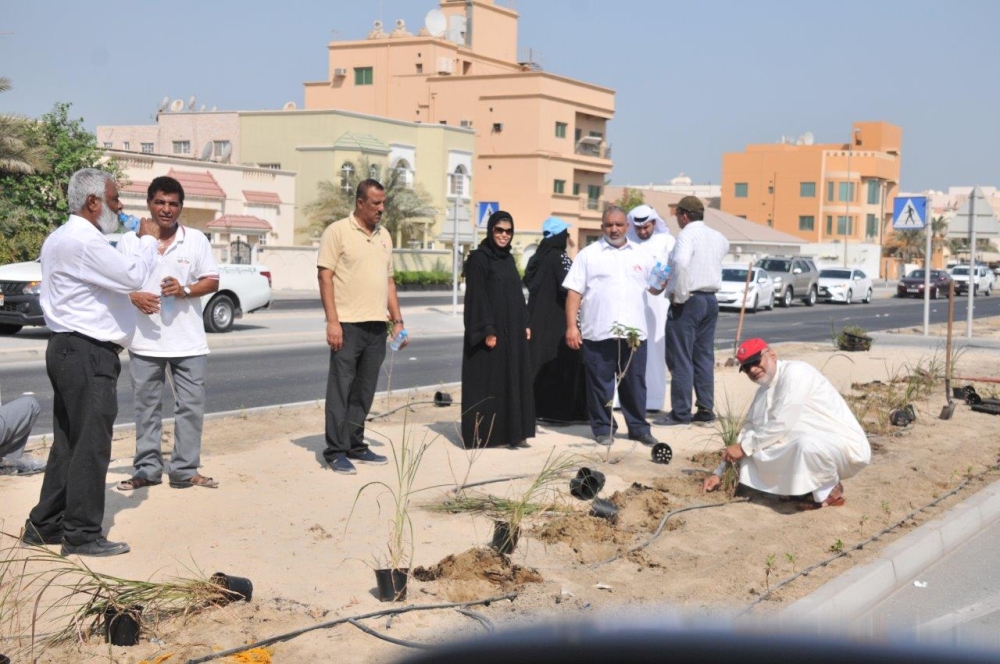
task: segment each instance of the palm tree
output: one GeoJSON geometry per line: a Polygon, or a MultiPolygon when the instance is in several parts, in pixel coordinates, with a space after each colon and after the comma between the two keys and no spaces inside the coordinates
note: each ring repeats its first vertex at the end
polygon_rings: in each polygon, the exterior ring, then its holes
{"type": "MultiPolygon", "coordinates": [[[[46,168],[47,164],[45,148],[32,141],[31,126],[28,120],[17,116],[9,115],[0,115],[0,174],[9,173],[31,174],[46,168]]],[[[6,77],[0,77],[0,93],[5,92],[11,89],[10,79],[6,77]]]]}
{"type": "Polygon", "coordinates": [[[367,158],[362,158],[339,184],[328,180],[318,183],[318,198],[307,207],[307,212],[313,223],[313,227],[320,233],[331,223],[348,216],[355,208],[355,193],[358,184],[367,177],[373,177],[383,185],[386,194],[384,210],[381,223],[393,237],[396,247],[404,246],[410,239],[414,231],[414,219],[432,219],[438,212],[430,203],[430,198],[420,186],[412,187],[407,184],[404,172],[389,168],[382,178],[382,167],[377,164],[371,164],[367,158]]]}

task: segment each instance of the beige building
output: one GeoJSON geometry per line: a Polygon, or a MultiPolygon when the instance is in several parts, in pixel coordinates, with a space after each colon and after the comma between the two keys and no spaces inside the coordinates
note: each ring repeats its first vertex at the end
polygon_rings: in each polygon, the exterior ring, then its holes
{"type": "Polygon", "coordinates": [[[148,215],[146,200],[148,186],[155,177],[170,176],[181,182],[185,192],[183,223],[206,233],[223,261],[234,260],[232,243],[243,242],[255,251],[259,246],[291,244],[294,233],[295,187],[295,174],[287,171],[229,164],[206,162],[195,159],[110,150],[104,153],[118,162],[130,182],[120,190],[125,213],[139,216],[148,215]]]}
{"type": "Polygon", "coordinates": [[[519,233],[514,243],[522,252],[539,239],[541,223],[552,214],[572,222],[576,233],[586,233],[599,228],[601,192],[612,165],[606,125],[614,113],[614,90],[544,72],[537,64],[517,58],[518,13],[491,0],[441,0],[440,9],[430,12],[426,25],[413,35],[400,20],[391,32],[384,31],[378,21],[365,40],[331,42],[328,46],[328,79],[305,84],[304,99],[306,109],[340,109],[424,124],[471,128],[475,133],[472,188],[473,202],[496,201],[514,215],[519,233]]]}

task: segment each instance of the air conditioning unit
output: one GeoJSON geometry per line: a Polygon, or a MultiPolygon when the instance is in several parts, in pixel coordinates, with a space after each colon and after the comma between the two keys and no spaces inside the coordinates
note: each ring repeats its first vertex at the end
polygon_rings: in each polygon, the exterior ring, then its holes
{"type": "Polygon", "coordinates": [[[454,71],[454,60],[448,57],[438,57],[437,62],[437,73],[442,74],[452,74],[454,71]]]}
{"type": "Polygon", "coordinates": [[[347,68],[334,68],[333,74],[335,78],[341,78],[346,77],[347,73],[347,68]]]}
{"type": "Polygon", "coordinates": [[[471,128],[473,124],[471,120],[461,120],[460,123],[460,127],[465,128],[471,128]]]}
{"type": "Polygon", "coordinates": [[[498,123],[493,123],[492,128],[493,132],[498,133],[502,132],[504,127],[503,123],[496,122],[498,123]]]}

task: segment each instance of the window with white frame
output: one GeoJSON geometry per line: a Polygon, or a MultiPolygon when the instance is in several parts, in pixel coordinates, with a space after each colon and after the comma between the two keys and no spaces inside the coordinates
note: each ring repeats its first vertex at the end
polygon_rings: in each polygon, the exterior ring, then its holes
{"type": "Polygon", "coordinates": [[[349,162],[345,162],[341,168],[341,189],[349,193],[352,189],[351,180],[353,176],[354,170],[353,164],[349,162]]]}
{"type": "Polygon", "coordinates": [[[413,183],[413,176],[411,164],[406,159],[400,158],[395,163],[393,168],[397,175],[398,182],[402,183],[407,187],[412,187],[413,183]]]}
{"type": "Polygon", "coordinates": [[[154,148],[154,144],[150,142],[142,142],[141,145],[141,152],[147,154],[153,153],[154,148]]]}
{"type": "Polygon", "coordinates": [[[465,197],[467,170],[463,165],[458,165],[453,173],[449,174],[449,196],[465,197]]]}
{"type": "Polygon", "coordinates": [[[369,168],[369,178],[374,180],[378,180],[379,176],[379,167],[375,164],[371,164],[369,168]]]}
{"type": "Polygon", "coordinates": [[[213,142],[213,155],[216,157],[221,157],[226,148],[230,146],[230,141],[226,140],[217,140],[213,142]]]}
{"type": "Polygon", "coordinates": [[[189,154],[191,150],[191,145],[190,141],[173,141],[172,144],[174,154],[189,154]]]}
{"type": "Polygon", "coordinates": [[[124,141],[123,144],[123,149],[125,150],[129,150],[130,148],[130,142],[128,141],[124,141]]]}
{"type": "Polygon", "coordinates": [[[103,145],[105,149],[112,149],[112,142],[104,142],[103,145]]]}

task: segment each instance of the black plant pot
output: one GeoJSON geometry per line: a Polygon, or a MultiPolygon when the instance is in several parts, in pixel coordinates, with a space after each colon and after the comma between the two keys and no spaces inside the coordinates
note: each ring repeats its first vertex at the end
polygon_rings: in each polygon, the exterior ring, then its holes
{"type": "Polygon", "coordinates": [[[253,593],[253,585],[251,581],[246,578],[228,575],[217,571],[211,578],[211,581],[227,591],[229,601],[251,601],[253,593]]]}
{"type": "Polygon", "coordinates": [[[440,407],[445,407],[453,404],[453,400],[452,396],[448,393],[439,391],[435,392],[433,401],[435,406],[440,407]]]}
{"type": "Polygon", "coordinates": [[[115,646],[135,646],[138,642],[141,629],[141,613],[144,607],[137,605],[123,609],[119,609],[110,605],[104,612],[104,632],[106,641],[115,646]]]}
{"type": "Polygon", "coordinates": [[[407,584],[409,568],[401,569],[392,569],[387,568],[375,570],[379,601],[388,602],[402,601],[406,599],[407,584]]]}
{"type": "Polygon", "coordinates": [[[873,340],[871,337],[844,332],[843,331],[839,346],[841,350],[850,351],[866,351],[870,350],[873,340]]]}
{"type": "Polygon", "coordinates": [[[912,404],[908,404],[905,406],[892,410],[889,415],[890,423],[895,426],[904,427],[912,423],[916,418],[916,413],[912,404]]]}
{"type": "Polygon", "coordinates": [[[617,522],[618,516],[618,507],[608,500],[597,498],[592,504],[589,514],[593,516],[606,519],[613,524],[617,522]]]}
{"type": "Polygon", "coordinates": [[[0,654],[0,664],[10,664],[11,661],[9,657],[5,655],[0,654]]]}
{"type": "Polygon", "coordinates": [[[494,523],[494,527],[491,547],[501,554],[509,554],[513,552],[517,544],[520,533],[520,528],[514,528],[512,532],[509,522],[497,520],[494,523]]]}
{"type": "Polygon", "coordinates": [[[571,495],[583,500],[590,500],[596,497],[603,487],[605,483],[605,475],[598,471],[594,471],[583,466],[578,472],[577,476],[570,480],[570,489],[571,495]]]}

